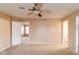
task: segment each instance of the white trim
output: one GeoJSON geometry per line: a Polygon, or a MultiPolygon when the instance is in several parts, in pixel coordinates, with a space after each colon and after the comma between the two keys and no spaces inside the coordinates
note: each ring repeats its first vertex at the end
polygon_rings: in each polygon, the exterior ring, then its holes
{"type": "Polygon", "coordinates": [[[79,55],[76,51],[75,53],[73,49],[69,47],[68,49],[69,49],[74,53],[78,55],[79,55]]]}
{"type": "Polygon", "coordinates": [[[0,52],[4,51],[5,50],[11,46],[8,46],[0,50],[0,52]]]}
{"type": "MultiPolygon", "coordinates": [[[[63,21],[63,22],[62,26],[63,24],[62,30],[63,28],[62,32],[63,30],[63,36],[62,34],[63,38],[63,44],[64,46],[65,42],[64,39],[65,41],[64,36],[64,26],[65,24],[63,23],[67,22],[66,26],[67,24],[67,29],[68,31],[68,25],[69,21],[67,20],[63,21]]],[[[67,31],[67,35],[69,34],[67,31]]],[[[68,37],[69,36],[67,36],[67,37],[68,37]]],[[[67,39],[68,41],[68,38],[67,39]]]]}
{"type": "Polygon", "coordinates": [[[62,44],[57,44],[53,43],[55,44],[51,43],[36,43],[31,42],[27,43],[24,44],[24,42],[22,45],[28,44],[26,45],[31,44],[35,44],[42,45],[40,44],[51,45],[60,45],[62,44]]]}
{"type": "Polygon", "coordinates": [[[79,22],[78,24],[79,20],[78,21],[79,17],[77,15],[76,19],[76,23],[75,27],[76,35],[75,34],[76,40],[75,48],[75,52],[79,53],[78,52],[78,38],[79,40],[78,34],[78,30],[79,22]]]}

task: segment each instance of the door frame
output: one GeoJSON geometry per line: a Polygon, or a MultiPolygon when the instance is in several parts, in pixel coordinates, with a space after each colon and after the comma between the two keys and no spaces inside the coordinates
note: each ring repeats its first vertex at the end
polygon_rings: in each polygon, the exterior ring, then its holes
{"type": "MultiPolygon", "coordinates": [[[[13,46],[12,42],[13,36],[13,32],[12,34],[13,26],[12,28],[13,24],[12,22],[18,23],[17,22],[19,21],[11,21],[11,46],[13,46]]],[[[21,41],[21,36],[20,39],[21,41]]]]}
{"type": "Polygon", "coordinates": [[[76,42],[75,47],[75,52],[79,53],[78,52],[78,45],[79,35],[78,37],[79,33],[78,34],[79,30],[78,28],[79,26],[79,16],[76,16],[76,19],[75,24],[76,22],[75,26],[75,30],[76,34],[75,33],[76,40],[75,44],[76,42]]]}
{"type": "MultiPolygon", "coordinates": [[[[63,20],[62,25],[63,25],[62,29],[63,33],[62,31],[62,38],[63,36],[62,41],[63,46],[65,44],[64,41],[64,27],[63,29],[64,25],[64,22],[69,20],[63,20]]],[[[67,25],[68,25],[68,24],[67,23],[67,25]]],[[[67,33],[67,35],[68,35],[68,34],[67,33]]]]}
{"type": "Polygon", "coordinates": [[[12,19],[10,22],[10,46],[12,46],[12,19]]]}

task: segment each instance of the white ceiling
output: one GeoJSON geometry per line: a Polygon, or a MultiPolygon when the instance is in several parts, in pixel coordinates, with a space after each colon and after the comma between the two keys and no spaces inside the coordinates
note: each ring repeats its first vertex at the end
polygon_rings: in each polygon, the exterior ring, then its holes
{"type": "MultiPolygon", "coordinates": [[[[44,3],[41,9],[44,10],[48,10],[52,12],[50,13],[42,13],[43,15],[42,19],[43,18],[62,18],[68,15],[73,12],[77,11],[79,8],[79,4],[75,3],[76,4],[71,3],[73,4],[62,3],[64,4],[60,3],[59,4],[57,3],[44,3]]],[[[39,17],[35,15],[31,15],[27,16],[27,14],[31,11],[26,10],[22,10],[18,8],[20,7],[24,7],[28,9],[28,8],[32,8],[33,7],[33,3],[0,3],[0,11],[10,15],[13,16],[15,16],[23,18],[37,18],[39,17]]]]}

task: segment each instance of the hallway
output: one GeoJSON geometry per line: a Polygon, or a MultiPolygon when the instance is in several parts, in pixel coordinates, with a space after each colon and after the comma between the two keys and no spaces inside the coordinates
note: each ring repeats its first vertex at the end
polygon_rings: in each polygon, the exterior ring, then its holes
{"type": "Polygon", "coordinates": [[[76,54],[72,52],[72,51],[67,48],[60,45],[61,46],[58,46],[54,45],[56,46],[49,44],[50,45],[46,44],[31,44],[27,45],[19,45],[11,47],[0,53],[2,55],[76,55],[76,54]]]}

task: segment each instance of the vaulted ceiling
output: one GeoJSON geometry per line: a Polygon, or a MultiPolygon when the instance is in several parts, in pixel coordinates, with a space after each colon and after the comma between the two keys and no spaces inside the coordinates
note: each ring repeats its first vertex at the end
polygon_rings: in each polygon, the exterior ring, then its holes
{"type": "MultiPolygon", "coordinates": [[[[79,11],[79,4],[77,3],[69,3],[71,4],[65,3],[43,3],[43,7],[42,5],[41,10],[48,10],[52,12],[48,13],[43,13],[45,12],[42,13],[43,17],[41,18],[62,18],[72,13],[73,12],[77,11],[78,9],[79,11]]],[[[30,11],[29,10],[25,10],[19,9],[19,7],[23,7],[29,9],[27,8],[32,8],[33,7],[33,3],[0,3],[0,11],[12,16],[16,17],[27,18],[40,18],[38,16],[31,14],[33,15],[27,15],[30,11]]]]}

